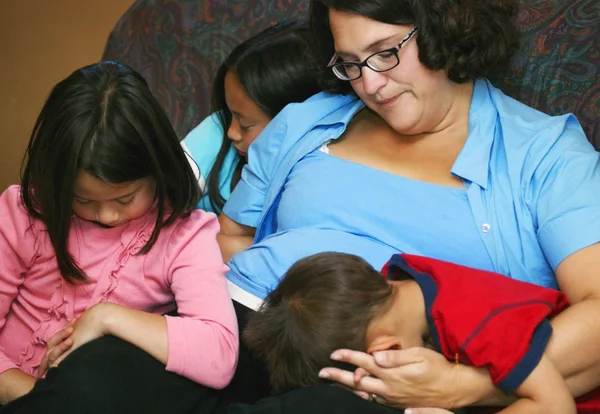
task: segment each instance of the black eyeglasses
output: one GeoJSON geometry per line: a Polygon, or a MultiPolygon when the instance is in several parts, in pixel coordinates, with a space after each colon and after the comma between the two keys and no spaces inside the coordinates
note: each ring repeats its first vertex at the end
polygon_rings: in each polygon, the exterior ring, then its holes
{"type": "Polygon", "coordinates": [[[362,76],[362,68],[367,67],[376,72],[383,72],[391,70],[399,64],[399,51],[413,36],[418,29],[415,27],[406,35],[396,47],[377,52],[369,56],[362,62],[345,62],[333,63],[338,59],[338,55],[334,55],[326,67],[331,68],[336,77],[342,80],[351,81],[358,79],[362,76]]]}

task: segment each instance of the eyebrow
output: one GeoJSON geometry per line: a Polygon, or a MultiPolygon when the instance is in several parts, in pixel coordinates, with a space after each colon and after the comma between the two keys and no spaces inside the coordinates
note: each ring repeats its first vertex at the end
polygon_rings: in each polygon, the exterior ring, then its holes
{"type": "MultiPolygon", "coordinates": [[[[126,194],[116,198],[107,201],[116,201],[133,196],[141,187],[141,185],[134,190],[126,194]]],[[[88,198],[82,197],[76,194],[74,194],[74,197],[81,200],[89,200],[88,198]]]]}
{"type": "Polygon", "coordinates": [[[235,111],[231,111],[232,115],[235,117],[239,119],[249,120],[253,119],[245,115],[239,113],[235,111]]]}
{"type": "MultiPolygon", "coordinates": [[[[366,46],[363,50],[363,51],[368,52],[377,52],[382,46],[384,44],[388,42],[392,39],[399,37],[398,33],[385,38],[377,40],[366,46]]],[[[336,51],[335,55],[342,56],[348,56],[357,57],[351,53],[342,51],[336,51]]]]}
{"type": "Polygon", "coordinates": [[[240,113],[233,111],[231,111],[232,114],[239,119],[242,119],[249,123],[254,124],[261,122],[256,118],[252,117],[240,114],[240,113]]]}

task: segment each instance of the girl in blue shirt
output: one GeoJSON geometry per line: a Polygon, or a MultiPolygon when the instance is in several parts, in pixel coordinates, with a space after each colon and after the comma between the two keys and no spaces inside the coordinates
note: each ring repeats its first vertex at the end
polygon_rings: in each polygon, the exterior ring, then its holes
{"type": "Polygon", "coordinates": [[[308,29],[306,23],[284,22],[266,29],[236,47],[218,69],[212,88],[212,101],[213,113],[187,135],[181,143],[199,167],[199,181],[205,192],[198,205],[202,209],[219,213],[239,179],[242,167],[246,164],[248,148],[273,117],[288,103],[301,102],[319,91],[316,75],[309,67],[306,53],[308,29]]]}

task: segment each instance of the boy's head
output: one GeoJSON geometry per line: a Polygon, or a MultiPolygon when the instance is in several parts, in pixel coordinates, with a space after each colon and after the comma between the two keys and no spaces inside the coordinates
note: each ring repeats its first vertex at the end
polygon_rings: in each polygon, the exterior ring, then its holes
{"type": "Polygon", "coordinates": [[[364,260],[354,255],[328,252],[316,254],[301,260],[291,267],[275,290],[270,293],[258,312],[251,317],[243,336],[248,347],[256,352],[266,362],[274,393],[319,383],[318,373],[323,367],[335,365],[329,356],[335,349],[346,348],[365,351],[367,327],[373,318],[383,313],[392,306],[394,299],[394,289],[383,276],[364,260]]]}

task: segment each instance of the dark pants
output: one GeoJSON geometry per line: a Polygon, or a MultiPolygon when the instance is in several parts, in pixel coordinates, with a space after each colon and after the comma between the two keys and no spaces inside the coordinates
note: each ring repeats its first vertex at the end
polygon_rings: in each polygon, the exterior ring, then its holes
{"type": "Polygon", "coordinates": [[[317,385],[317,386],[302,388],[276,396],[269,397],[252,404],[235,404],[230,407],[228,414],[354,414],[399,414],[404,410],[398,410],[362,399],[346,389],[336,385],[317,385]]]}
{"type": "MultiPolygon", "coordinates": [[[[238,366],[232,382],[224,390],[213,390],[165,370],[164,365],[142,350],[115,337],[107,336],[91,342],[77,349],[56,368],[50,369],[45,379],[38,381],[30,393],[0,408],[0,414],[18,413],[23,414],[63,414],[67,413],[88,414],[185,414],[306,414],[355,413],[390,414],[399,412],[361,399],[350,392],[335,385],[322,385],[293,391],[282,395],[269,397],[268,375],[263,364],[254,358],[241,341],[238,366]]],[[[233,301],[241,332],[247,324],[247,317],[253,311],[233,301]]]]}
{"type": "MultiPolygon", "coordinates": [[[[145,352],[131,344],[110,335],[93,341],[78,348],[61,363],[59,367],[50,369],[45,379],[39,380],[31,392],[0,409],[0,414],[19,413],[63,414],[67,413],[86,414],[131,414],[226,413],[231,402],[253,402],[269,394],[268,377],[263,365],[253,358],[245,347],[240,348],[239,361],[235,377],[225,390],[214,390],[195,383],[185,378],[165,370],[165,366],[145,352]]],[[[233,301],[241,330],[246,326],[247,315],[251,310],[233,301]]]]}

